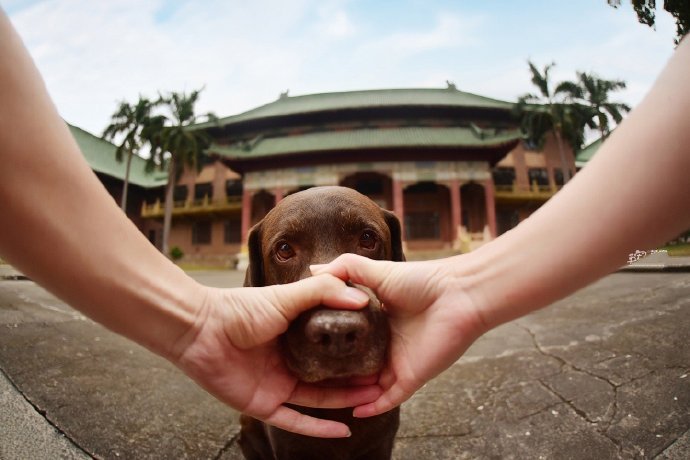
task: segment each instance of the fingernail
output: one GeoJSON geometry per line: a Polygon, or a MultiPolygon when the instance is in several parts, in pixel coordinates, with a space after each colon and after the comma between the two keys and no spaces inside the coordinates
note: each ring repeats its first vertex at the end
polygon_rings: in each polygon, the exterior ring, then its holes
{"type": "Polygon", "coordinates": [[[314,264],[309,267],[312,274],[315,274],[323,269],[327,264],[314,264]]]}
{"type": "Polygon", "coordinates": [[[349,428],[348,429],[347,433],[345,437],[349,437],[348,438],[352,436],[352,433],[349,428]]]}
{"type": "Polygon", "coordinates": [[[369,295],[359,289],[347,287],[346,287],[345,295],[359,304],[370,301],[369,295]]]}

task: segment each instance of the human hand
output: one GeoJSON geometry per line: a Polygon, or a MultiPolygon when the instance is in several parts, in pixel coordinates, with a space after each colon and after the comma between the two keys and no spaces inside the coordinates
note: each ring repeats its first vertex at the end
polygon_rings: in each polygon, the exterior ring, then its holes
{"type": "Polygon", "coordinates": [[[303,406],[327,408],[351,407],[375,400],[382,392],[377,385],[363,385],[346,388],[320,387],[299,382],[287,369],[276,344],[276,339],[299,313],[320,304],[341,309],[360,309],[370,301],[366,294],[329,275],[310,277],[297,283],[257,288],[221,289],[205,288],[206,297],[193,328],[174,346],[173,359],[180,368],[218,399],[248,415],[285,430],[316,437],[345,437],[350,435],[349,427],[338,422],[313,418],[286,407],[284,402],[303,406]]]}
{"type": "Polygon", "coordinates": [[[312,274],[330,273],[342,279],[366,286],[374,291],[383,304],[389,319],[391,335],[388,363],[380,375],[379,380],[383,393],[377,400],[355,407],[354,417],[367,417],[377,415],[393,409],[408,399],[428,381],[453,364],[479,336],[487,330],[475,302],[468,293],[469,284],[455,269],[459,264],[457,259],[450,263],[448,259],[423,262],[401,262],[377,261],[352,254],[345,254],[326,265],[312,266],[312,274]]]}

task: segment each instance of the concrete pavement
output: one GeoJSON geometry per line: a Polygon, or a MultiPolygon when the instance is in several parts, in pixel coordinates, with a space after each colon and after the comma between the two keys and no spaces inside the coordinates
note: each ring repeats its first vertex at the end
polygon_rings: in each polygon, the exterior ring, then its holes
{"type": "MultiPolygon", "coordinates": [[[[681,459],[690,458],[690,272],[618,272],[544,310],[494,330],[478,340],[460,361],[403,404],[401,425],[394,454],[395,459],[528,458],[656,458],[681,459]]],[[[0,280],[0,459],[106,458],[167,459],[238,459],[237,414],[211,398],[165,361],[91,322],[29,281],[0,280]]],[[[240,286],[243,276],[235,272],[206,272],[194,274],[202,283],[218,286],[240,286]]]]}

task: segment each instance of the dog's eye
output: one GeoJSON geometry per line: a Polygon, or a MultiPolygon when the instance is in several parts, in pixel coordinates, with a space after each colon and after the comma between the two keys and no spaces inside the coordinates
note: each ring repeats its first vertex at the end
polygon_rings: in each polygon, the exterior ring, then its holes
{"type": "Polygon", "coordinates": [[[289,244],[285,242],[281,242],[276,246],[276,250],[275,252],[279,260],[285,261],[295,256],[295,252],[293,248],[289,244]]]}
{"type": "Polygon", "coordinates": [[[364,231],[360,237],[360,246],[366,249],[371,250],[375,249],[378,240],[376,234],[370,231],[364,231]]]}

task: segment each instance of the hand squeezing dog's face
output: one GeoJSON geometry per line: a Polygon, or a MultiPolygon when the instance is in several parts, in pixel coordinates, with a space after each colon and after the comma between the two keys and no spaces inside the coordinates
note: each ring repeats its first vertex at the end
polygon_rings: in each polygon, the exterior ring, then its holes
{"type": "MultiPolygon", "coordinates": [[[[401,247],[400,226],[396,217],[356,191],[342,187],[318,187],[291,195],[282,200],[251,232],[249,238],[250,261],[245,286],[260,286],[289,283],[311,276],[309,265],[327,263],[344,253],[353,253],[379,260],[404,260],[401,247]]],[[[389,327],[378,300],[369,292],[371,300],[367,307],[358,311],[346,311],[317,307],[300,315],[281,338],[287,366],[303,381],[313,382],[336,378],[370,375],[377,372],[383,367],[389,338],[389,327]]]]}

